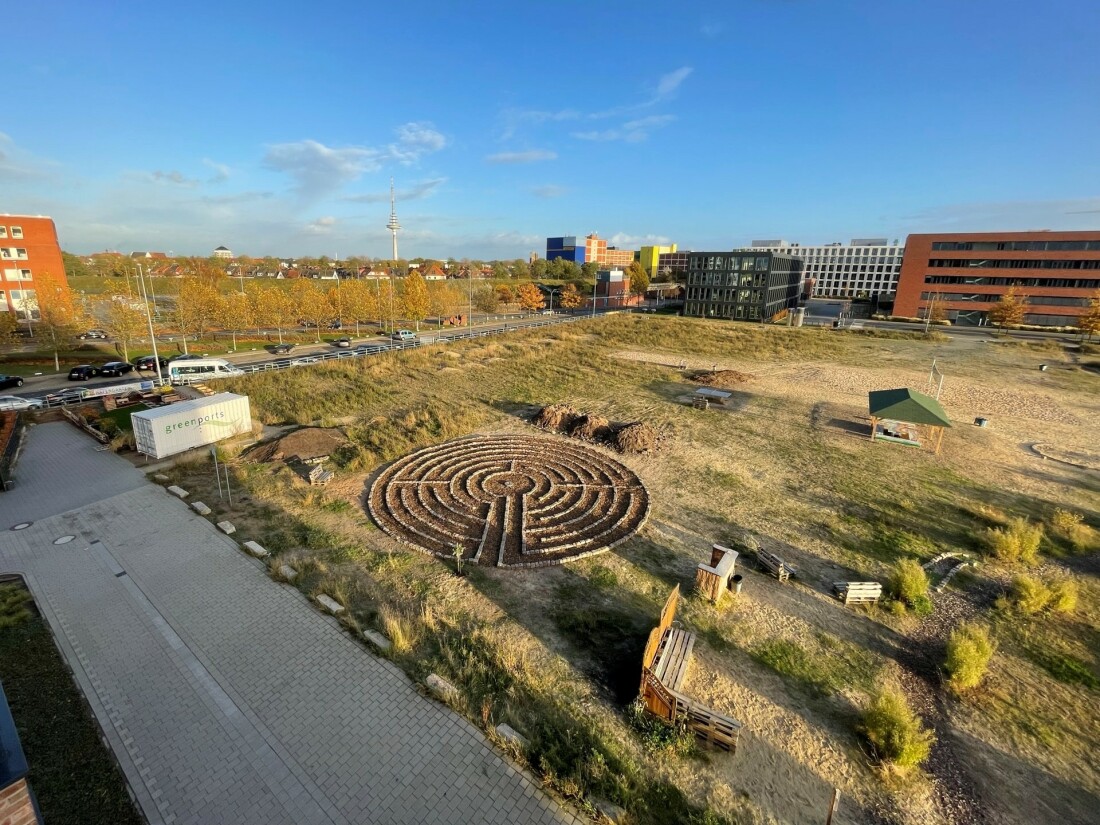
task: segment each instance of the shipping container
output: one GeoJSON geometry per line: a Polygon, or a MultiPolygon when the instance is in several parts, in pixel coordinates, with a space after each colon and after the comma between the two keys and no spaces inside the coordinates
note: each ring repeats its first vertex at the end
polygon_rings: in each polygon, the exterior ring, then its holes
{"type": "Polygon", "coordinates": [[[193,448],[217,442],[234,436],[251,432],[249,397],[231,393],[221,393],[212,396],[133,413],[131,419],[138,452],[157,459],[177,454],[193,448]]]}

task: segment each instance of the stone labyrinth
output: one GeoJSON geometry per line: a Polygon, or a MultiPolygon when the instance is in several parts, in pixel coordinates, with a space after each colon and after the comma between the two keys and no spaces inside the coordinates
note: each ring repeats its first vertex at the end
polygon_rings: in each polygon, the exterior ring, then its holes
{"type": "Polygon", "coordinates": [[[501,435],[460,439],[418,451],[392,464],[373,482],[368,499],[370,514],[379,527],[397,540],[436,555],[453,558],[455,546],[462,546],[462,558],[476,563],[506,567],[528,567],[555,564],[611,548],[639,530],[649,514],[648,492],[635,474],[615,460],[585,446],[559,440],[517,435],[501,435]]]}

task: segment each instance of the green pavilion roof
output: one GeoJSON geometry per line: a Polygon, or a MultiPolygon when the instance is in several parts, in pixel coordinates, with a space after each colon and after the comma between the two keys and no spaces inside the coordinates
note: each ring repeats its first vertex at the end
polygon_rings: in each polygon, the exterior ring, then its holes
{"type": "Polygon", "coordinates": [[[908,388],[893,389],[869,392],[869,403],[870,415],[877,418],[886,418],[908,423],[947,427],[952,426],[946,413],[938,401],[927,395],[908,388]]]}

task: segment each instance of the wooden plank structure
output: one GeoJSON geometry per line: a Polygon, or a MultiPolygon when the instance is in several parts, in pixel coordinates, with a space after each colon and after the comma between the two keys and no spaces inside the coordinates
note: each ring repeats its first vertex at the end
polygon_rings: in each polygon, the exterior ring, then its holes
{"type": "Polygon", "coordinates": [[[735,565],[738,553],[729,548],[718,544],[713,544],[710,564],[700,563],[697,568],[696,575],[696,590],[710,601],[716,604],[723,591],[730,589],[730,583],[735,571],[735,565]]]}
{"type": "Polygon", "coordinates": [[[311,469],[308,474],[308,479],[311,485],[317,485],[324,486],[334,477],[334,472],[324,470],[323,465],[318,464],[311,469]]]}
{"type": "Polygon", "coordinates": [[[936,399],[908,388],[872,391],[869,394],[869,409],[871,420],[870,440],[884,440],[911,446],[920,446],[920,441],[915,430],[917,425],[927,427],[930,432],[929,442],[935,441],[935,453],[939,455],[945,428],[952,426],[947,414],[936,399]],[[911,429],[902,425],[912,425],[911,429]]]}
{"type": "Polygon", "coordinates": [[[757,558],[761,565],[774,575],[782,582],[786,582],[791,575],[797,575],[797,571],[795,567],[787,563],[781,558],[774,554],[767,551],[762,548],[758,548],[756,552],[757,558]]]}
{"type": "Polygon", "coordinates": [[[877,582],[833,582],[833,588],[839,599],[846,604],[863,603],[877,603],[882,593],[882,584],[877,582]]]}
{"type": "Polygon", "coordinates": [[[647,711],[671,724],[681,717],[700,741],[728,752],[735,751],[740,730],[742,726],[738,721],[705,707],[679,692],[687,673],[696,637],[691,633],[673,626],[680,593],[678,584],[671,592],[662,610],[658,624],[650,633],[643,656],[640,693],[647,711]]]}

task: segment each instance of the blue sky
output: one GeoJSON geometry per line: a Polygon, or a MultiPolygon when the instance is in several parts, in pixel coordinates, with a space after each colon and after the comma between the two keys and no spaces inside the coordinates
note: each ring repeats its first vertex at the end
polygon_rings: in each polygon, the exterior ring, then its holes
{"type": "Polygon", "coordinates": [[[204,255],[220,244],[249,255],[388,255],[388,183],[396,178],[403,256],[512,257],[543,250],[546,235],[598,233],[624,246],[672,241],[687,249],[725,249],[762,237],[813,243],[923,231],[1100,227],[1100,4],[1093,0],[730,0],[722,3],[574,2],[317,2],[289,7],[247,0],[177,3],[42,0],[8,9],[0,66],[6,105],[0,118],[0,212],[53,215],[66,250],[147,249],[204,255]]]}

